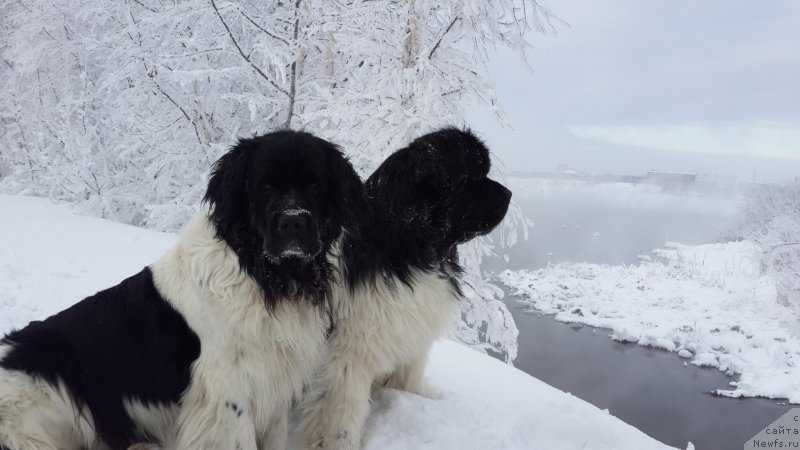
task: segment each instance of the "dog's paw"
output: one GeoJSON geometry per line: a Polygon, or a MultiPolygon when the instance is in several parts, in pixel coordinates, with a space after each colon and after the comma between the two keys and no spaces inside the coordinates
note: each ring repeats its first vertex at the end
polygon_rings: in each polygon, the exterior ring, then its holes
{"type": "Polygon", "coordinates": [[[425,381],[421,381],[410,386],[406,386],[403,390],[420,396],[434,400],[441,400],[443,396],[442,392],[432,386],[425,381]]]}
{"type": "Polygon", "coordinates": [[[395,377],[391,377],[382,384],[382,387],[394,389],[407,392],[434,400],[440,400],[443,396],[439,390],[433,387],[424,380],[415,380],[413,381],[406,379],[399,380],[395,377]]]}
{"type": "Polygon", "coordinates": [[[359,445],[351,439],[350,435],[346,432],[340,434],[335,437],[321,438],[315,440],[311,443],[307,443],[305,447],[308,450],[359,450],[359,445]]]}
{"type": "Polygon", "coordinates": [[[129,446],[127,450],[165,450],[160,446],[156,444],[141,443],[137,443],[130,446],[129,446]]]}

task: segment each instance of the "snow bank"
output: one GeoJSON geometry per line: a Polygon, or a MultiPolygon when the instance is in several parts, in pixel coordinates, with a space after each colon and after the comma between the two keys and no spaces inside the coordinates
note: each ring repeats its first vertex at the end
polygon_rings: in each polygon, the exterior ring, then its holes
{"type": "Polygon", "coordinates": [[[564,450],[571,449],[643,450],[671,448],[648,437],[632,427],[579,399],[556,389],[516,369],[452,341],[441,341],[434,347],[427,373],[431,385],[441,393],[441,399],[433,400],[394,390],[382,390],[374,402],[365,448],[369,450],[447,449],[470,450],[531,449],[564,450]]]}
{"type": "Polygon", "coordinates": [[[656,261],[642,260],[638,266],[613,266],[582,263],[559,264],[535,271],[507,271],[500,274],[501,281],[532,308],[553,314],[557,320],[612,329],[612,339],[655,347],[675,352],[695,365],[714,367],[729,374],[740,374],[739,380],[731,383],[731,389],[718,391],[721,396],[787,398],[793,403],[800,403],[800,311],[778,300],[774,280],[763,273],[760,266],[761,250],[749,241],[695,246],[668,243],[664,249],[656,250],[656,261]]]}
{"type": "MultiPolygon", "coordinates": [[[[554,450],[585,449],[644,450],[669,448],[588,403],[557,390],[499,361],[450,341],[441,341],[434,347],[427,374],[430,383],[440,394],[440,399],[433,400],[394,390],[379,391],[374,402],[366,436],[366,448],[386,450],[429,449],[543,449],[554,450]]],[[[52,205],[47,200],[0,195],[0,283],[0,332],[25,325],[28,321],[45,317],[96,291],[114,284],[154,260],[175,241],[174,235],[144,230],[99,219],[73,215],[66,208],[52,205]]]]}

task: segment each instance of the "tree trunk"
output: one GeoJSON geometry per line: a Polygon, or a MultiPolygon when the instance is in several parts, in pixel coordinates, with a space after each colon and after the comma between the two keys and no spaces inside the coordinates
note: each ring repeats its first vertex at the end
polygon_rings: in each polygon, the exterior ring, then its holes
{"type": "MultiPolygon", "coordinates": [[[[413,101],[416,94],[414,80],[417,75],[410,72],[418,70],[417,66],[419,54],[419,37],[418,20],[415,7],[416,5],[416,0],[408,0],[407,19],[407,32],[404,43],[402,63],[400,73],[402,85],[401,104],[404,113],[407,118],[414,115],[413,108],[414,108],[413,101]]],[[[412,137],[412,125],[407,120],[403,127],[403,142],[410,142],[412,137]]]]}
{"type": "MultiPolygon", "coordinates": [[[[297,84],[298,62],[301,58],[300,51],[295,51],[295,58],[291,65],[290,76],[290,85],[289,90],[287,118],[284,124],[284,128],[291,128],[292,119],[295,113],[295,109],[297,90],[297,84]]],[[[300,14],[299,11],[301,0],[296,0],[295,7],[295,18],[293,34],[293,44],[297,49],[298,43],[300,14]]]]}

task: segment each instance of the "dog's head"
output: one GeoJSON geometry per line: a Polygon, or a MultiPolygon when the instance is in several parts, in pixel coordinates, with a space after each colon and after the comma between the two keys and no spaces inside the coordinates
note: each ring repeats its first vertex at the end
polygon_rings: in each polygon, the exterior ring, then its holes
{"type": "Polygon", "coordinates": [[[350,164],[335,145],[308,133],[284,130],[249,139],[241,140],[214,164],[205,198],[210,207],[210,216],[219,236],[236,252],[243,267],[263,288],[268,305],[274,305],[280,298],[300,296],[320,301],[326,291],[331,269],[326,257],[343,230],[354,233],[358,226],[357,214],[363,195],[362,182],[350,164]]]}
{"type": "Polygon", "coordinates": [[[428,248],[432,253],[427,257],[437,259],[446,258],[458,244],[488,233],[498,225],[506,214],[512,193],[499,183],[488,178],[488,173],[491,165],[489,151],[482,141],[468,130],[446,128],[417,138],[408,147],[391,154],[366,182],[366,189],[374,208],[415,238],[416,249],[428,248]]]}

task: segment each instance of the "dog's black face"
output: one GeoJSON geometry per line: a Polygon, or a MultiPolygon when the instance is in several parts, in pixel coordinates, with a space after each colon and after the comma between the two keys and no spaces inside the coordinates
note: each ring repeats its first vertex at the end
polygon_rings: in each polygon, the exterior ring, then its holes
{"type": "Polygon", "coordinates": [[[288,131],[279,131],[239,142],[214,165],[205,199],[211,207],[211,218],[219,236],[236,252],[243,268],[262,286],[268,307],[274,307],[281,298],[304,298],[319,303],[324,298],[332,271],[326,256],[343,230],[354,233],[358,226],[357,218],[363,194],[361,181],[350,164],[333,144],[307,133],[288,131]]]}
{"type": "Polygon", "coordinates": [[[456,245],[488,233],[498,225],[506,214],[512,193],[503,186],[487,177],[490,167],[489,151],[483,143],[469,131],[448,128],[422,136],[389,157],[366,182],[367,193],[373,206],[387,221],[389,225],[395,224],[408,241],[402,245],[407,249],[409,259],[420,259],[429,263],[452,257],[456,245]]]}
{"type": "Polygon", "coordinates": [[[455,196],[451,217],[452,225],[447,239],[457,244],[466,242],[476,237],[487,234],[497,226],[504,218],[509,206],[511,196],[511,192],[498,182],[487,178],[476,180],[467,180],[463,190],[455,196]]]}
{"type": "Polygon", "coordinates": [[[256,151],[251,156],[249,169],[245,179],[246,190],[249,194],[250,219],[253,230],[260,236],[262,255],[274,263],[295,259],[300,261],[314,259],[338,234],[341,224],[331,220],[331,210],[342,207],[342,200],[334,192],[328,161],[309,155],[319,151],[313,147],[304,147],[291,149],[285,148],[291,154],[276,158],[276,151],[256,151]]]}

